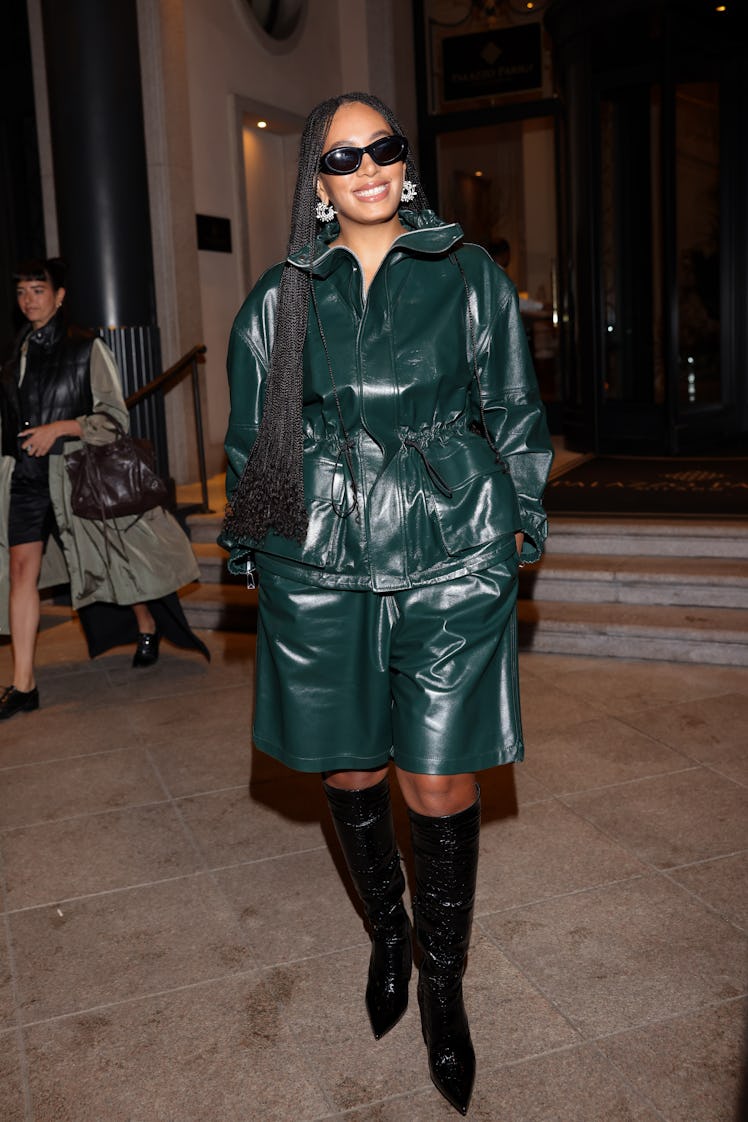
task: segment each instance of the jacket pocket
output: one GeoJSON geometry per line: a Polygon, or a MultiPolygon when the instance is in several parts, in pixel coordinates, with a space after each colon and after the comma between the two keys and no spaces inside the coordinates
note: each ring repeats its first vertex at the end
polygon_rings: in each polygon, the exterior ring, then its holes
{"type": "Polygon", "coordinates": [[[437,450],[432,446],[427,450],[428,459],[444,486],[437,485],[431,477],[431,496],[441,538],[447,552],[452,555],[486,545],[516,530],[521,525],[516,493],[510,476],[502,463],[496,463],[492,452],[484,442],[473,444],[453,441],[437,450]]]}
{"type": "Polygon", "coordinates": [[[319,568],[325,568],[329,557],[335,555],[349,501],[342,458],[334,459],[320,453],[318,448],[304,453],[304,475],[305,503],[309,518],[308,530],[304,542],[300,543],[271,532],[257,548],[260,552],[319,568]]]}

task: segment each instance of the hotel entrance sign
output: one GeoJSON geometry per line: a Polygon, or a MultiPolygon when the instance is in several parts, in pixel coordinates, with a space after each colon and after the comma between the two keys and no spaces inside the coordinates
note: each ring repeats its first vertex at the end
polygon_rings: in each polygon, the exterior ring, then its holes
{"type": "Polygon", "coordinates": [[[466,35],[445,37],[442,43],[444,101],[453,101],[498,95],[539,88],[542,84],[541,28],[539,23],[506,28],[466,35]]]}

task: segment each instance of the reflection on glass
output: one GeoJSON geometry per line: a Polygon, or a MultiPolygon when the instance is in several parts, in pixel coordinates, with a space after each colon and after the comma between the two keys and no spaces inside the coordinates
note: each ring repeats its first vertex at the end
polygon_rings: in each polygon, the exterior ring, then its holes
{"type": "Polygon", "coordinates": [[[444,220],[460,222],[467,240],[486,246],[519,290],[520,307],[543,396],[547,402],[561,400],[556,213],[555,202],[555,132],[552,118],[534,118],[520,121],[441,134],[438,139],[439,183],[439,207],[444,220]]]}
{"type": "Polygon", "coordinates": [[[719,143],[719,104],[717,83],[705,82],[678,85],[676,92],[677,275],[679,320],[678,395],[680,409],[717,403],[721,400],[719,249],[720,208],[719,143]]]}
{"type": "Polygon", "coordinates": [[[659,87],[655,86],[605,92],[600,101],[601,203],[600,225],[602,296],[604,302],[603,397],[610,401],[660,405],[665,397],[663,334],[660,182],[661,102],[659,87]]]}

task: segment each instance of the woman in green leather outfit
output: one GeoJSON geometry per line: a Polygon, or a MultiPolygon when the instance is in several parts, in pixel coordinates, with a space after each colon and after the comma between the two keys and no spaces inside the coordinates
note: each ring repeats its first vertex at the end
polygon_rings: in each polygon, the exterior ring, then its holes
{"type": "Polygon", "coordinates": [[[547,529],[540,499],[553,454],[512,284],[489,256],[430,211],[398,121],[377,98],[357,92],[328,100],[311,112],[302,137],[288,258],[262,276],[236,317],[228,351],[232,411],[226,440],[228,507],[222,542],[231,554],[230,569],[260,578],[254,739],[260,748],[297,770],[321,772],[337,834],[369,922],[372,945],[365,1004],[377,1039],[406,1011],[412,958],[410,922],[402,901],[405,885],[390,812],[389,769],[394,767],[409,813],[415,867],[414,928],[421,954],[418,997],[432,1081],[453,1106],[466,1114],[474,1080],[475,1060],[461,992],[474,905],[480,816],[476,770],[522,759],[516,636],[517,569],[539,557],[547,529]]]}

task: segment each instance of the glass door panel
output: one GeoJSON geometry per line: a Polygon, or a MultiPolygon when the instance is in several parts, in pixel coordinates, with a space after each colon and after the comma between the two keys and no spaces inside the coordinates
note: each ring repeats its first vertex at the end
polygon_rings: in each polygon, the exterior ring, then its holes
{"type": "Polygon", "coordinates": [[[545,404],[560,403],[562,394],[559,337],[560,333],[557,252],[555,126],[553,118],[540,117],[439,134],[437,142],[439,195],[439,210],[444,220],[460,222],[467,239],[487,247],[517,287],[521,311],[545,404]]]}
{"type": "Polygon", "coordinates": [[[676,88],[676,249],[678,320],[678,407],[680,414],[719,404],[722,399],[720,329],[720,147],[719,92],[715,82],[679,84],[676,88]]]}
{"type": "Polygon", "coordinates": [[[662,241],[660,194],[661,110],[659,87],[647,86],[606,92],[600,102],[601,213],[600,218],[603,339],[602,402],[661,407],[666,399],[665,366],[663,352],[662,279],[662,241]]]}

